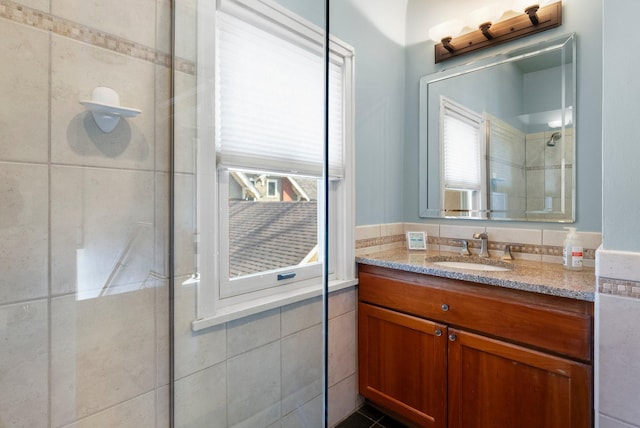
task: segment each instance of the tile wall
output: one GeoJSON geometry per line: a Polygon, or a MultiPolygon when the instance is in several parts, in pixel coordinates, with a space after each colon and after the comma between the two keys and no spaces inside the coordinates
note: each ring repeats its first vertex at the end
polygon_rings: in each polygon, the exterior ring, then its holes
{"type": "Polygon", "coordinates": [[[598,292],[596,296],[596,382],[597,418],[600,428],[640,428],[640,410],[634,401],[640,388],[640,330],[638,323],[640,316],[640,253],[604,250],[600,249],[597,254],[597,265],[596,272],[598,283],[598,292]]]}
{"type": "Polygon", "coordinates": [[[0,0],[0,93],[4,94],[0,109],[0,272],[0,426],[50,427],[143,427],[168,426],[168,317],[167,260],[169,141],[168,101],[170,82],[169,62],[170,6],[169,0],[97,1],[0,0]],[[121,121],[111,134],[101,132],[79,101],[90,98],[94,86],[109,86],[119,92],[122,105],[142,109],[142,115],[121,121]]]}
{"type": "Polygon", "coordinates": [[[562,130],[560,139],[555,142],[555,146],[546,145],[556,131],[535,133],[526,135],[526,201],[527,219],[534,220],[561,218],[565,218],[572,213],[571,209],[572,205],[573,171],[574,131],[572,127],[562,130]],[[553,211],[561,210],[563,201],[565,205],[565,212],[561,214],[554,214],[553,211]],[[565,186],[564,199],[561,185],[563,173],[565,186]],[[565,171],[561,167],[564,163],[565,171]]]}
{"type": "MultiPolygon", "coordinates": [[[[287,427],[318,426],[322,416],[322,302],[320,297],[278,308],[194,333],[191,329],[191,322],[195,317],[196,291],[194,285],[184,286],[176,285],[176,357],[175,361],[176,427],[287,427]]],[[[329,425],[333,426],[353,412],[360,403],[357,396],[356,359],[356,290],[352,288],[333,293],[330,297],[329,320],[329,425]]]]}

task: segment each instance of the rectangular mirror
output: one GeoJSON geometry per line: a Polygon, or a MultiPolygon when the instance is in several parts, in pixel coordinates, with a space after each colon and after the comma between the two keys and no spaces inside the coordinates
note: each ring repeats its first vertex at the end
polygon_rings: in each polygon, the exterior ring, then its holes
{"type": "Polygon", "coordinates": [[[420,81],[420,216],[425,217],[572,223],[575,219],[575,126],[576,60],[575,33],[501,54],[495,57],[425,76],[420,81]]]}

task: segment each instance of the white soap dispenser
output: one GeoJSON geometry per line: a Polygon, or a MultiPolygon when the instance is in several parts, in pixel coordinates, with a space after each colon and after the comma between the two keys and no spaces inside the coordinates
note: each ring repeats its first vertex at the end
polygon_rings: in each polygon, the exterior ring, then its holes
{"type": "Polygon", "coordinates": [[[583,265],[583,258],[584,248],[576,232],[576,227],[564,227],[569,230],[569,231],[563,245],[563,265],[565,269],[574,270],[581,270],[583,265]]]}

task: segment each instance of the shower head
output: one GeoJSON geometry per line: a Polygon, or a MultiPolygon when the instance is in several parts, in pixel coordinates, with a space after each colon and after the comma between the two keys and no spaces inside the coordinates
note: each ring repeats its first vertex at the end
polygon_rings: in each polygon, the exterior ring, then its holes
{"type": "Polygon", "coordinates": [[[554,132],[549,139],[546,144],[549,147],[555,147],[558,140],[560,140],[561,136],[562,136],[560,132],[554,132]]]}

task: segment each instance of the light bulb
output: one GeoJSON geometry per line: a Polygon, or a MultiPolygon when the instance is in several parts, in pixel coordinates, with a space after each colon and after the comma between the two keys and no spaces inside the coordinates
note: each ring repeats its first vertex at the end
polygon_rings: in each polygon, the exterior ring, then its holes
{"type": "Polygon", "coordinates": [[[464,22],[458,19],[446,21],[433,27],[429,31],[429,35],[430,39],[434,41],[439,43],[443,38],[448,37],[453,37],[459,34],[464,26],[464,22]]]}
{"type": "Polygon", "coordinates": [[[535,5],[542,7],[546,5],[551,3],[552,0],[514,0],[513,5],[511,9],[519,13],[523,13],[528,8],[535,5]]]}
{"type": "Polygon", "coordinates": [[[503,10],[502,6],[498,3],[491,3],[473,11],[469,14],[468,19],[467,25],[471,28],[477,28],[482,24],[488,22],[495,23],[503,14],[503,10]]]}

